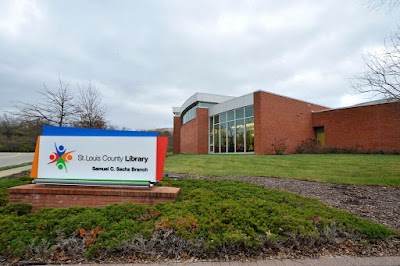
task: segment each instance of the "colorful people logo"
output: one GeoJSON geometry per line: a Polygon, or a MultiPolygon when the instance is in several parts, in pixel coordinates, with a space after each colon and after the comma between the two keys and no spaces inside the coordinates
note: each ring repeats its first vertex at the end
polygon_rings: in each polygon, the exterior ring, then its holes
{"type": "Polygon", "coordinates": [[[73,158],[72,154],[71,153],[75,151],[72,151],[66,152],[66,148],[62,145],[61,144],[58,148],[57,145],[55,142],[55,146],[56,152],[53,152],[49,157],[50,161],[48,164],[56,163],[56,167],[60,170],[65,169],[66,173],[67,171],[67,167],[66,163],[70,162],[73,158]]]}

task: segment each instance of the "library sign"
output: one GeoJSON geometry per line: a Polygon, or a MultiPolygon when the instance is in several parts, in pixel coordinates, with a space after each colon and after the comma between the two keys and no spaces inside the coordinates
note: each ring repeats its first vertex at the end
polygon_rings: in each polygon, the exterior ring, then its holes
{"type": "Polygon", "coordinates": [[[150,132],[123,131],[54,127],[44,127],[42,135],[38,137],[31,174],[35,183],[77,185],[91,185],[146,186],[151,186],[162,179],[166,150],[168,141],[167,137],[158,137],[156,133],[150,132]]]}

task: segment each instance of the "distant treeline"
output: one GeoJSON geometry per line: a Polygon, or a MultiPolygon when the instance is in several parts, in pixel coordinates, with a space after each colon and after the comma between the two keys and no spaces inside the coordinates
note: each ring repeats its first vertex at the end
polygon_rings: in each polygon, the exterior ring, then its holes
{"type": "Polygon", "coordinates": [[[173,135],[172,130],[164,129],[157,129],[154,131],[158,132],[159,136],[166,136],[168,137],[168,141],[167,152],[171,152],[172,154],[173,148],[173,135]]]}
{"type": "Polygon", "coordinates": [[[36,140],[40,134],[42,129],[43,124],[30,121],[19,120],[19,119],[9,116],[5,115],[0,118],[0,152],[31,152],[35,150],[36,140]]]}
{"type": "MultiPolygon", "coordinates": [[[[33,152],[35,149],[37,137],[42,133],[42,127],[46,124],[39,122],[25,121],[21,119],[6,115],[2,116],[4,117],[0,117],[0,152],[33,152]]],[[[150,131],[156,131],[161,136],[168,136],[168,146],[167,151],[172,153],[173,142],[173,138],[171,130],[165,129],[156,129],[150,131]]],[[[109,129],[118,129],[114,126],[110,126],[109,129]]]]}

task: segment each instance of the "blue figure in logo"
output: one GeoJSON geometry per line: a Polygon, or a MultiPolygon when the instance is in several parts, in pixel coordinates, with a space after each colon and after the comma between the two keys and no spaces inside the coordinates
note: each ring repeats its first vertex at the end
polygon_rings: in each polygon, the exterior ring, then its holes
{"type": "Polygon", "coordinates": [[[57,149],[57,146],[55,142],[55,147],[58,155],[59,157],[63,157],[62,156],[66,151],[65,147],[62,145],[60,145],[57,149]]]}

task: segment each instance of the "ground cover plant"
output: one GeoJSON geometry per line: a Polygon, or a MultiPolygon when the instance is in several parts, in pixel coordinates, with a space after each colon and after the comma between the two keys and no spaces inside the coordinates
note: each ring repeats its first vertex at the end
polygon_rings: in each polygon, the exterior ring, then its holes
{"type": "Polygon", "coordinates": [[[28,173],[26,172],[19,177],[17,178],[1,178],[0,181],[0,206],[5,206],[7,203],[7,188],[20,185],[27,184],[31,182],[31,178],[29,178],[26,174],[28,173]]]}
{"type": "Polygon", "coordinates": [[[166,162],[165,171],[169,173],[179,173],[194,174],[206,176],[257,176],[280,177],[323,182],[340,184],[367,185],[400,186],[400,155],[358,154],[309,154],[276,156],[274,155],[246,155],[230,154],[218,155],[175,155],[167,157],[166,162]]]}
{"type": "MultiPolygon", "coordinates": [[[[356,254],[371,254],[383,252],[387,254],[399,252],[400,233],[378,224],[361,219],[347,212],[328,207],[318,201],[302,197],[291,193],[266,189],[259,186],[238,181],[189,179],[175,180],[166,179],[161,185],[181,187],[181,191],[175,203],[158,204],[154,206],[141,205],[130,203],[99,208],[42,209],[32,214],[27,204],[10,204],[0,207],[0,256],[4,260],[25,262],[30,261],[53,262],[90,260],[135,261],[143,259],[160,259],[219,258],[229,259],[241,257],[276,256],[306,256],[337,253],[356,254]]],[[[2,191],[9,186],[13,180],[4,177],[0,182],[2,191]]],[[[20,178],[19,182],[26,183],[26,178],[20,178]]]]}

